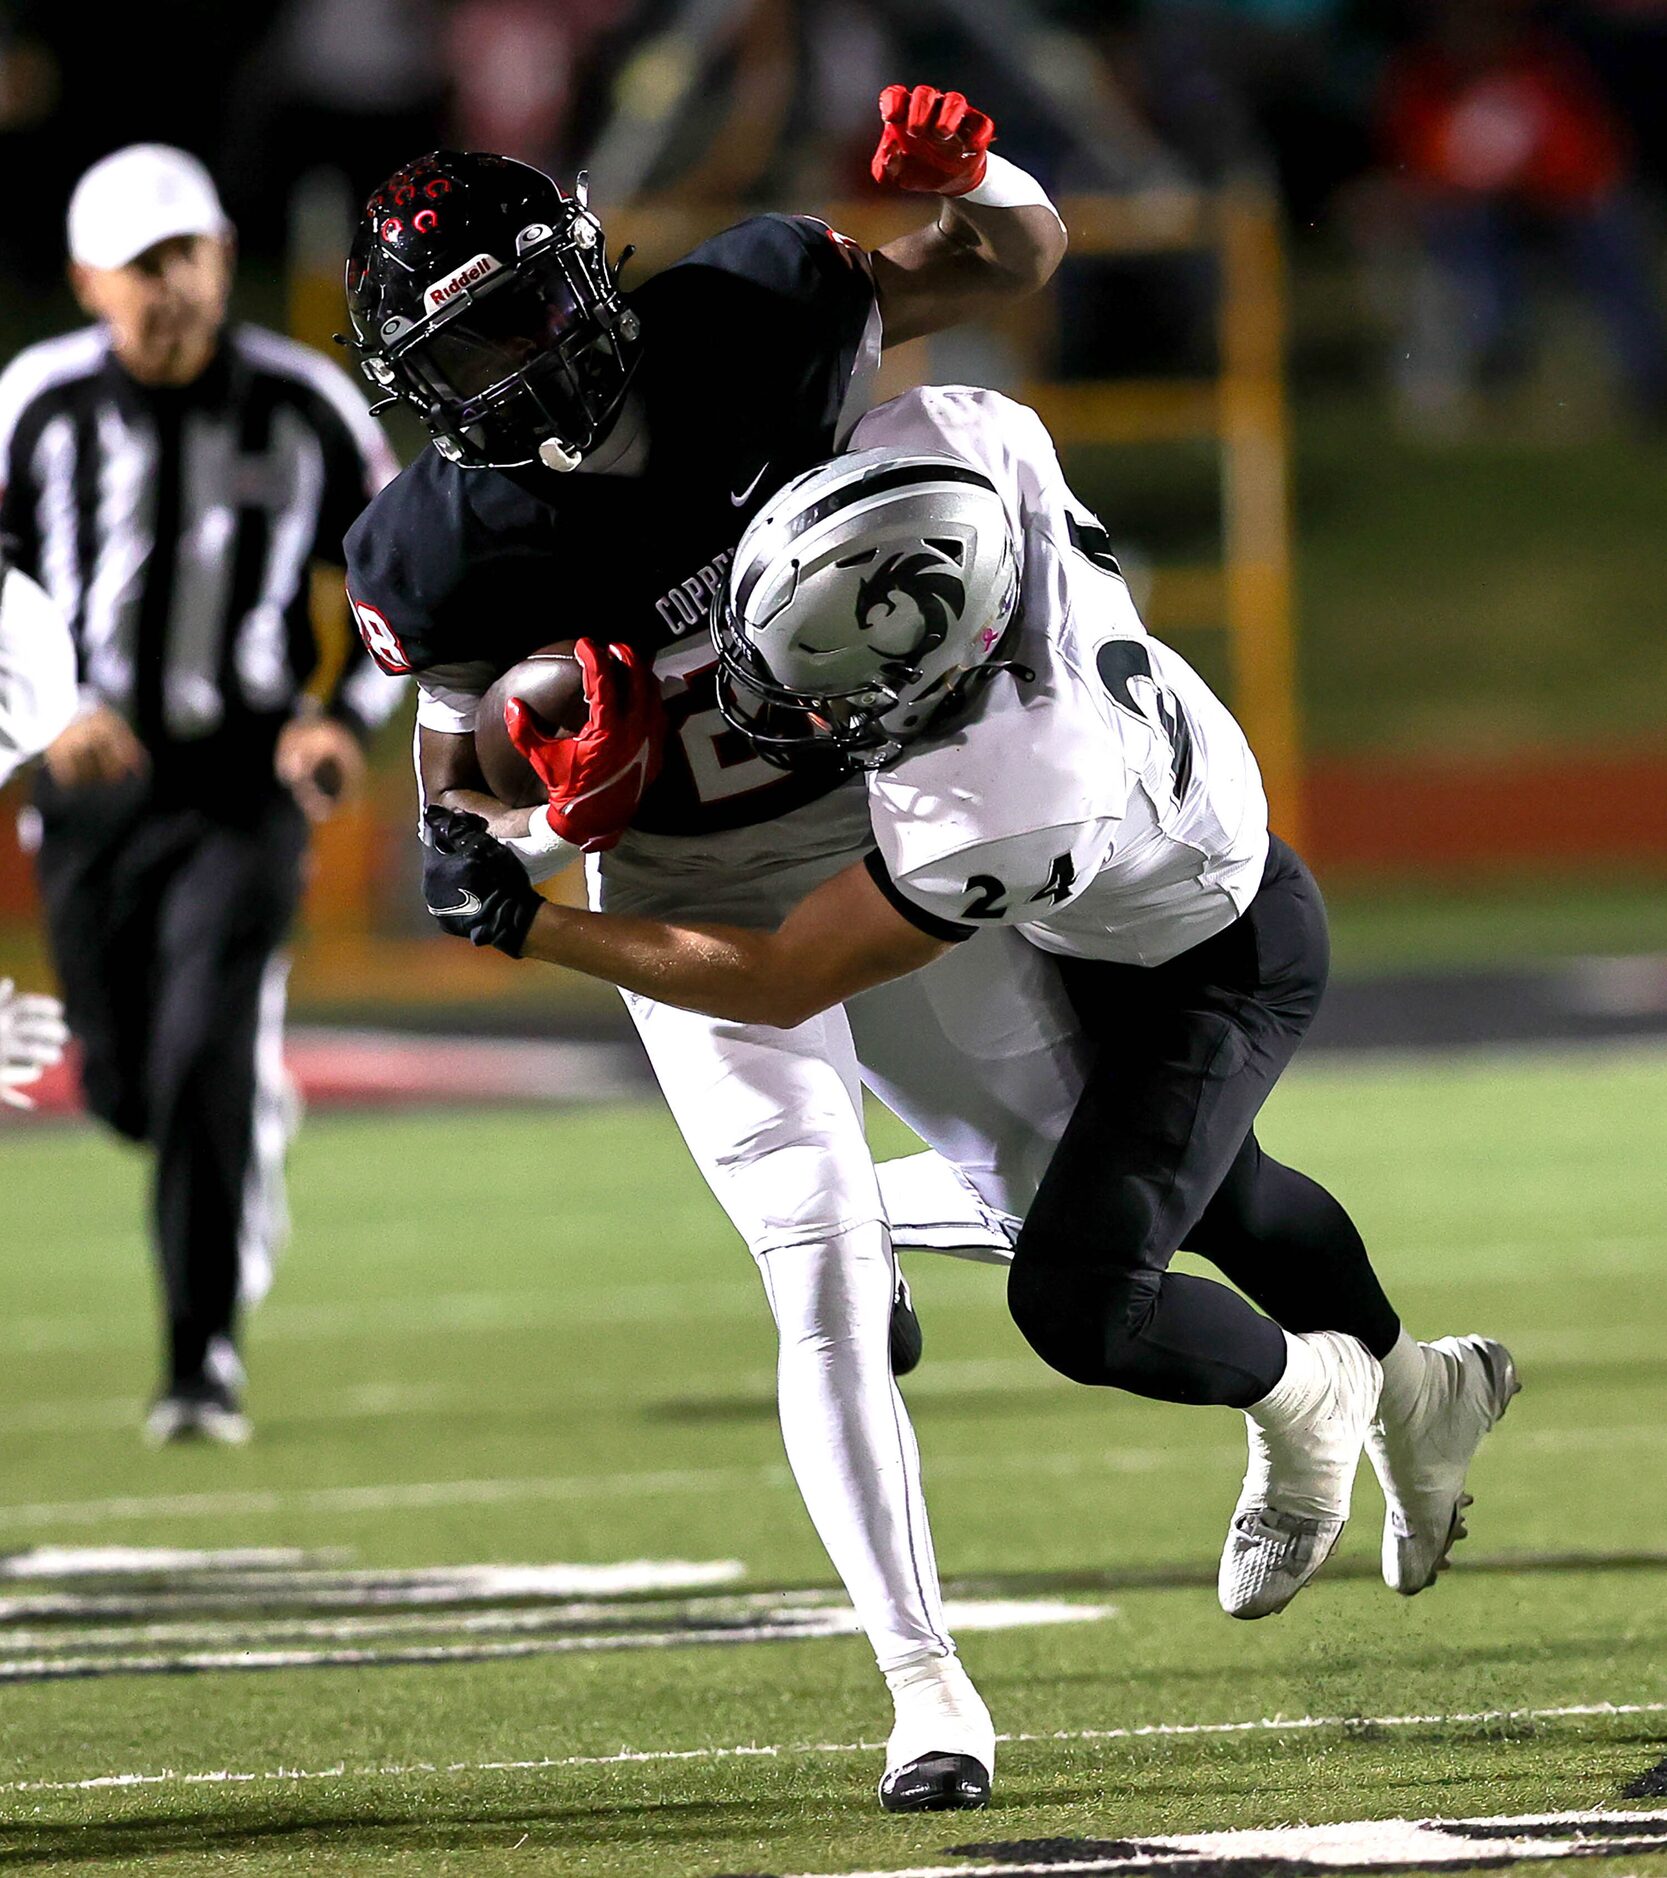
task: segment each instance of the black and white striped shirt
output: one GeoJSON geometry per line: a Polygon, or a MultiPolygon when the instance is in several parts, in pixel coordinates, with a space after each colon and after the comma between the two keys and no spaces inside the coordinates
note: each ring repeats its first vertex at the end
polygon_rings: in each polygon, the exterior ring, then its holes
{"type": "MultiPolygon", "coordinates": [[[[320,661],[310,606],[313,564],[342,565],[344,532],[398,466],[353,386],[334,365],[293,341],[253,326],[228,327],[215,360],[196,384],[173,390],[140,386],[115,363],[102,327],[79,331],[25,349],[0,376],[0,533],[14,562],[47,589],[71,627],[83,702],[110,705],[130,723],[150,753],[159,782],[172,770],[199,786],[269,770],[272,745],[320,661]]],[[[375,668],[355,636],[325,709],[362,730],[385,720],[403,689],[375,668]]]]}

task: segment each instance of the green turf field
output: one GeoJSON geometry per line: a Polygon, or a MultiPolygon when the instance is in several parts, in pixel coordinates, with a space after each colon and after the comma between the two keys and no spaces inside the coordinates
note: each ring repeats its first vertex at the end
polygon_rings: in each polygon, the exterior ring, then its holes
{"type": "MultiPolygon", "coordinates": [[[[657,1108],[313,1121],[294,1156],[297,1243],[250,1340],[258,1440],[249,1450],[144,1452],[134,1436],[153,1356],[134,1164],[86,1131],[0,1128],[6,1257],[0,1265],[0,1554],[39,1546],[304,1548],[314,1573],[87,1578],[67,1558],[1,1587],[0,1677],[24,1665],[250,1660],[245,1652],[453,1652],[427,1661],[20,1682],[0,1688],[0,1865],[102,1872],[157,1859],[175,1871],[700,1874],[1016,1869],[1014,1844],[1381,1818],[1454,1819],[1605,1807],[1667,1752],[1667,1521],[1660,1447],[1667,1209],[1659,1156],[1667,1057],[1637,1053],[1298,1072],[1266,1118],[1269,1145],[1331,1181],[1357,1211],[1415,1331],[1486,1329],[1514,1345],[1526,1388],[1476,1470],[1472,1538],[1438,1591],[1403,1602],[1374,1580],[1380,1502],[1367,1476],[1335,1566],[1279,1620],[1235,1625],[1216,1610],[1212,1573],[1243,1456],[1239,1418],[1090,1394],[1040,1370],[1005,1320],[995,1273],[930,1257],[911,1261],[929,1348],[908,1389],[926,1459],[939,1557],[957,1598],[1081,1621],[963,1631],[963,1650],[1005,1731],[997,1805],[985,1814],[893,1821],[872,1800],[888,1710],[862,1640],[836,1634],[827,1567],[784,1472],[771,1408],[771,1335],[752,1273],[657,1108]],[[473,1575],[426,1605],[404,1580],[394,1609],[325,1570],[632,1560],[735,1562],[741,1576],[701,1587],[561,1598],[473,1575]]],[[[1603,1870],[1667,1874],[1667,1853],[1641,1851],[1603,1870]]],[[[1227,1861],[1209,1869],[1266,1875],[1280,1865],[1227,1861]]]]}

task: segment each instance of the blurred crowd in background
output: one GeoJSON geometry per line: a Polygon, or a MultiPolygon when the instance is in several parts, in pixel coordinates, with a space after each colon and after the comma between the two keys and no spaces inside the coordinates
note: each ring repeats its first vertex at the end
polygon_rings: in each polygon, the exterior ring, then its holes
{"type": "MultiPolygon", "coordinates": [[[[45,285],[60,268],[62,199],[84,164],[128,139],[167,139],[203,155],[221,179],[247,255],[282,255],[296,180],[325,165],[361,194],[400,160],[436,144],[499,150],[567,174],[586,160],[616,113],[653,113],[681,76],[655,55],[656,35],[679,18],[716,33],[714,66],[646,184],[693,199],[816,202],[859,188],[873,138],[873,96],[898,75],[960,85],[995,115],[1006,151],[1053,187],[1153,187],[1255,171],[1277,184],[1294,240],[1346,253],[1384,373],[1407,420],[1440,431],[1534,371],[1548,296],[1576,309],[1586,351],[1606,369],[1620,418],[1646,428],[1667,420],[1659,228],[1667,172],[1667,0],[1588,0],[1550,7],[1527,0],[993,0],[958,9],[926,0],[299,0],[173,0],[119,11],[12,0],[0,5],[0,160],[12,182],[0,231],[0,264],[16,286],[45,285]],[[1092,129],[1088,152],[1066,130],[1073,112],[1092,129]]],[[[1120,340],[1088,323],[1087,348],[1120,340]]]]}

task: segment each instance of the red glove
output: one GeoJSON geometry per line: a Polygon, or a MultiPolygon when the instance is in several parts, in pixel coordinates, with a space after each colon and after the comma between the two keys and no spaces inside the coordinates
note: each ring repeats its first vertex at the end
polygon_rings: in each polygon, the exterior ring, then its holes
{"type": "Polygon", "coordinates": [[[547,787],[549,824],[562,839],[588,852],[612,849],[630,822],[661,765],[665,723],[659,688],[651,668],[634,647],[580,639],[575,645],[588,711],[586,725],[576,735],[548,735],[522,698],[511,698],[505,706],[505,725],[512,742],[547,787]]]}
{"type": "Polygon", "coordinates": [[[941,93],[930,86],[890,85],[880,94],[879,109],[885,125],[870,165],[875,182],[891,187],[957,197],[977,187],[984,178],[994,127],[990,117],[970,107],[960,92],[941,93]]]}

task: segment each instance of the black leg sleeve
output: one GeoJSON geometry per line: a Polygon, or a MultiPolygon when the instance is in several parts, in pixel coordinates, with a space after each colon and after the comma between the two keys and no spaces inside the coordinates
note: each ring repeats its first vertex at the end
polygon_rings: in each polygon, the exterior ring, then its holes
{"type": "Polygon", "coordinates": [[[1288,1331],[1337,1330],[1356,1337],[1379,1359],[1394,1345],[1401,1325],[1374,1271],[1361,1236],[1344,1207],[1320,1183],[1266,1155],[1252,1133],[1185,1244],[1188,1249],[1209,1259],[1246,1295],[1288,1331]]]}

